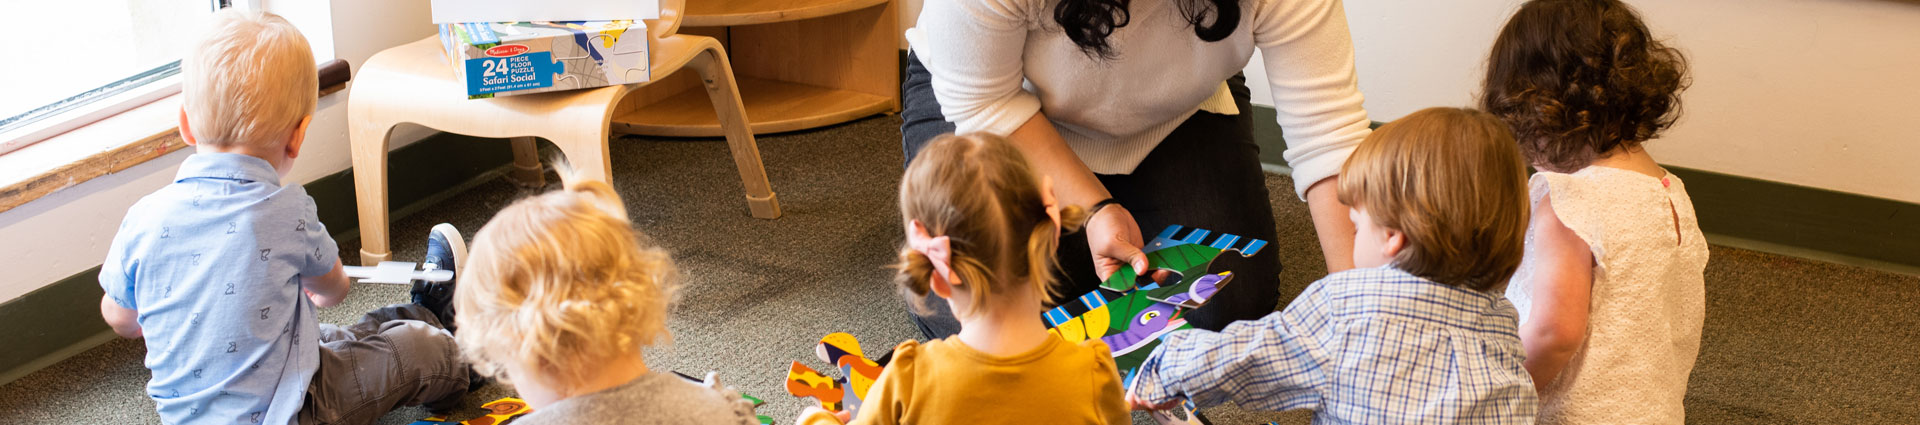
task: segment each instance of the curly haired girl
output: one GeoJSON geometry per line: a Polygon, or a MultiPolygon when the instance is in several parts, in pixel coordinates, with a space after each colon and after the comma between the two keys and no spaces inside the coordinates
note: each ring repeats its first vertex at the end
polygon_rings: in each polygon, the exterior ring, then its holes
{"type": "Polygon", "coordinates": [[[1510,123],[1521,149],[1539,171],[1530,179],[1533,209],[1522,265],[1505,292],[1519,310],[1522,342],[1527,351],[1526,365],[1542,398],[1540,423],[1682,423],[1688,377],[1699,350],[1704,311],[1704,268],[1709,253],[1684,184],[1654,161],[1642,145],[1673,125],[1679,114],[1679,94],[1688,84],[1685,62],[1679,52],[1655,39],[1633,9],[1617,0],[1536,0],[1524,4],[1508,22],[1493,45],[1481,106],[1510,123]]]}
{"type": "Polygon", "coordinates": [[[617,193],[605,182],[577,179],[561,164],[565,189],[520,200],[501,211],[477,233],[466,269],[454,297],[461,332],[456,337],[464,355],[484,375],[510,378],[518,392],[536,411],[515,424],[618,423],[695,423],[756,424],[753,407],[732,389],[718,385],[711,374],[699,385],[671,373],[648,371],[641,348],[668,339],[667,312],[677,288],[677,273],[666,251],[650,243],[631,227],[617,193]]]}

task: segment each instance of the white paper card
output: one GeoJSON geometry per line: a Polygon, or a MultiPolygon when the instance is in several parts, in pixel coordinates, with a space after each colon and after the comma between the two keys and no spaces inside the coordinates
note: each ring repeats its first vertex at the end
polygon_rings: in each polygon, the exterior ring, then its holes
{"type": "Polygon", "coordinates": [[[361,279],[360,283],[401,284],[410,284],[412,280],[417,279],[433,282],[443,282],[452,280],[454,272],[447,270],[416,270],[417,263],[384,261],[373,267],[359,266],[343,266],[343,272],[349,277],[361,279]]]}
{"type": "Polygon", "coordinates": [[[516,0],[431,0],[432,19],[434,23],[506,22],[545,21],[593,21],[658,19],[660,10],[658,0],[546,0],[538,1],[516,0]]]}

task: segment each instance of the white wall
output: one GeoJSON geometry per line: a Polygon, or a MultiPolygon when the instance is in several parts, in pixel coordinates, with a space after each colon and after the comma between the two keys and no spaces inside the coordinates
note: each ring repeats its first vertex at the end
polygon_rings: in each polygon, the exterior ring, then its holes
{"type": "MultiPolygon", "coordinates": [[[[1656,158],[1667,164],[1911,202],[1920,202],[1920,125],[1920,19],[1920,2],[1892,0],[1631,0],[1657,34],[1684,51],[1691,62],[1694,84],[1684,97],[1685,116],[1666,136],[1647,145],[1656,158]]],[[[1350,0],[1346,6],[1355,42],[1361,89],[1373,120],[1387,121],[1428,106],[1473,104],[1491,41],[1520,0],[1350,0]]]]}
{"type": "MultiPolygon", "coordinates": [[[[0,271],[0,302],[11,300],[40,287],[99,265],[124,213],[134,201],[168,183],[189,151],[177,152],[115,174],[97,178],[0,214],[0,271]]],[[[321,55],[330,54],[346,61],[357,71],[367,58],[383,49],[433,35],[426,1],[336,0],[332,2],[284,1],[268,3],[269,8],[296,23],[321,55]]],[[[348,90],[321,99],[302,155],[288,180],[305,183],[350,168],[345,115],[348,90]]],[[[396,132],[392,147],[405,145],[428,133],[417,130],[396,132]]]]}

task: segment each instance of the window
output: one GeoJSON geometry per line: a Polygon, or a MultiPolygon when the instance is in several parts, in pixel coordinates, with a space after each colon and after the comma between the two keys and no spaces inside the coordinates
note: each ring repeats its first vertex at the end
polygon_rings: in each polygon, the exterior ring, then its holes
{"type": "Polygon", "coordinates": [[[0,68],[0,155],[91,122],[178,92],[179,61],[191,39],[205,26],[206,19],[221,2],[213,0],[40,0],[0,2],[0,16],[23,17],[9,22],[8,65],[0,68]]]}

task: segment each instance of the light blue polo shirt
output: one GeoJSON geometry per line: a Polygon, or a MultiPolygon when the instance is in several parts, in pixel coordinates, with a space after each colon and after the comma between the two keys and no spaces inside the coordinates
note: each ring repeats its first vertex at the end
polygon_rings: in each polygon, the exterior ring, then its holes
{"type": "Polygon", "coordinates": [[[337,259],[338,248],[317,218],[315,203],[300,185],[281,187],[278,173],[264,159],[240,154],[200,153],[189,156],[181,166],[174,182],[140,200],[127,213],[103,263],[99,280],[107,295],[121,306],[137,311],[147,349],[145,365],[153,372],[147,390],[165,424],[287,424],[293,422],[302,407],[308,385],[318,367],[319,345],[316,314],[300,285],[300,276],[319,276],[330,272],[337,259]]]}

